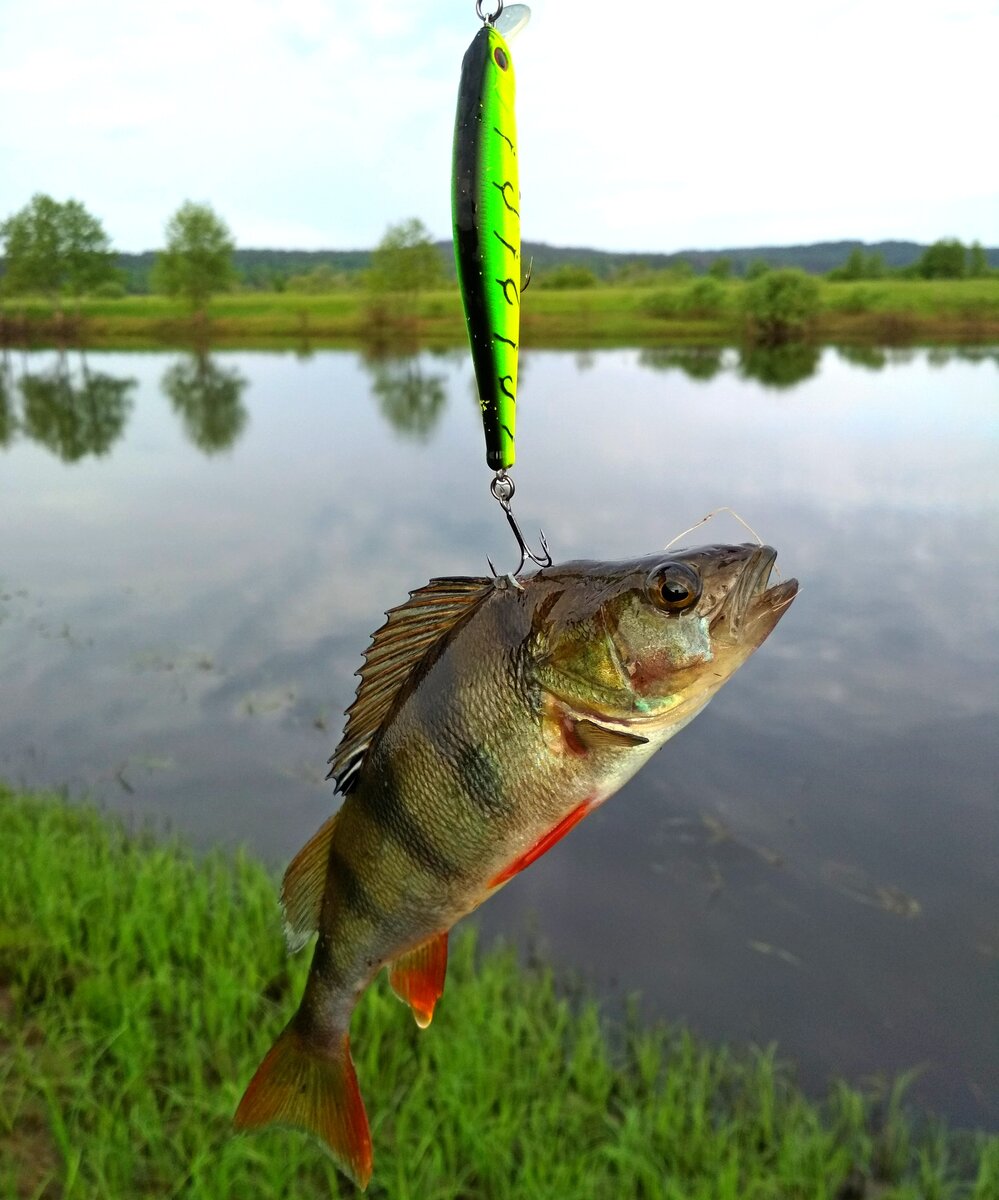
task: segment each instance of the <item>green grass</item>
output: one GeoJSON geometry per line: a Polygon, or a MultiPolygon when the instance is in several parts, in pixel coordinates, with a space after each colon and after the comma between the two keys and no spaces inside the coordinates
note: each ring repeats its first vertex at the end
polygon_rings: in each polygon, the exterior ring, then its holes
{"type": "MultiPolygon", "coordinates": [[[[251,1199],[348,1195],[354,1192],[313,1144],[290,1132],[233,1138],[228,1124],[244,1083],[297,1002],[308,956],[288,961],[282,945],[273,878],[246,855],[211,854],[199,861],[178,844],[130,836],[92,811],[0,788],[0,1197],[174,1197],[251,1199]]],[[[620,1029],[611,1050],[599,1009],[584,998],[567,999],[547,969],[524,970],[508,950],[480,954],[470,934],[455,938],[447,989],[431,1028],[422,1033],[382,983],[370,989],[355,1018],[352,1041],[373,1127],[376,1168],[369,1195],[400,1200],[665,1197],[674,1200],[836,1200],[870,1179],[880,1200],[993,1199],[999,1194],[999,1139],[924,1126],[918,1136],[903,1110],[900,1085],[879,1100],[837,1084],[821,1107],[804,1099],[772,1052],[705,1047],[681,1030],[620,1029]]]]}
{"type": "MultiPolygon", "coordinates": [[[[81,338],[96,345],[141,340],[175,341],[198,336],[221,342],[274,338],[357,342],[386,335],[459,345],[465,337],[458,291],[453,287],[421,296],[413,313],[392,327],[372,323],[364,290],[345,290],[324,296],[251,292],[218,295],[210,303],[207,321],[194,322],[182,303],[160,296],[131,296],[118,299],[84,298],[78,306],[68,301],[64,317],[45,299],[7,301],[0,332],[9,342],[64,336],[81,338]]],[[[526,346],[577,344],[631,344],[663,340],[737,340],[745,328],[740,301],[746,285],[737,279],[717,284],[705,304],[705,279],[664,281],[653,287],[603,286],[573,290],[534,288],[525,293],[523,308],[523,341],[526,346]]],[[[821,308],[815,331],[817,338],[893,341],[914,340],[999,340],[999,277],[968,280],[881,280],[854,282],[819,280],[821,308]]]]}

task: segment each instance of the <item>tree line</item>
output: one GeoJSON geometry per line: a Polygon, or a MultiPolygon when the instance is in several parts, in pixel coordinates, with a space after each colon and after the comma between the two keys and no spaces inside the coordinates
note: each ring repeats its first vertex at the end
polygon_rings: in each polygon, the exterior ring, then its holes
{"type": "MultiPolygon", "coordinates": [[[[126,294],[128,280],[117,264],[118,257],[101,222],[73,198],[62,203],[40,192],[24,207],[0,223],[0,242],[3,248],[0,296],[42,295],[55,302],[88,294],[113,298],[126,294]]],[[[248,277],[240,278],[235,265],[236,244],[225,221],[208,205],[185,201],[170,218],[165,229],[165,248],[153,254],[147,277],[152,290],[184,299],[193,311],[203,309],[210,296],[239,284],[262,289],[322,293],[347,285],[347,275],[324,262],[299,274],[283,274],[264,264],[248,277]]],[[[413,219],[389,227],[378,247],[372,252],[347,252],[355,271],[360,260],[367,266],[363,281],[372,293],[406,297],[441,284],[445,276],[445,262],[421,221],[413,219]]]]}
{"type": "MultiPolygon", "coordinates": [[[[164,248],[160,252],[123,256],[115,251],[101,221],[74,198],[61,202],[41,193],[1,223],[0,296],[43,295],[54,301],[91,295],[113,297],[152,290],[183,298],[195,312],[203,308],[212,294],[235,287],[304,294],[324,294],[359,285],[376,294],[410,295],[441,285],[454,276],[449,242],[435,242],[420,221],[413,219],[390,226],[374,251],[314,251],[238,250],[227,224],[209,205],[185,201],[166,223],[164,248]]],[[[799,265],[838,281],[895,278],[936,279],[982,278],[998,274],[999,258],[976,241],[968,246],[954,238],[938,240],[905,265],[898,265],[904,247],[908,254],[920,249],[912,243],[882,243],[883,249],[869,249],[852,242],[801,247],[767,248],[750,258],[750,251],[690,252],[685,255],[629,255],[524,243],[524,261],[533,260],[536,286],[548,288],[586,288],[605,282],[638,287],[703,276],[720,282],[737,276],[751,282],[777,267],[799,265]]]]}

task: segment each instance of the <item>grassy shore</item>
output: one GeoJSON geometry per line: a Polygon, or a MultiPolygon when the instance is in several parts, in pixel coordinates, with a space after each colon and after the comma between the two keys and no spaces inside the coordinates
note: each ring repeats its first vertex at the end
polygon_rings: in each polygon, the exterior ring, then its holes
{"type": "MultiPolygon", "coordinates": [[[[182,846],[127,834],[92,811],[0,789],[0,1197],[269,1199],[355,1193],[313,1144],[290,1132],[233,1138],[228,1124],[243,1084],[296,1002],[309,957],[285,958],[272,877],[247,856],[216,853],[197,861],[182,846]]],[[[629,1028],[609,1042],[597,1007],[587,999],[566,999],[548,970],[522,968],[508,950],[480,954],[470,933],[455,939],[446,992],[431,1028],[422,1034],[383,984],[371,988],[355,1018],[352,1040],[372,1122],[377,1164],[369,1195],[400,1200],[664,1197],[679,1200],[995,1199],[999,1194],[999,1138],[912,1125],[903,1110],[899,1085],[878,1099],[837,1084],[820,1106],[804,1099],[772,1052],[706,1047],[681,1030],[629,1028]]]]}
{"type": "MultiPolygon", "coordinates": [[[[391,303],[373,314],[370,300],[362,290],[346,290],[323,296],[251,292],[215,296],[206,316],[192,319],[181,303],[159,296],[134,296],[117,299],[86,298],[61,310],[43,299],[10,301],[0,313],[0,339],[12,344],[65,339],[101,346],[178,342],[201,338],[224,344],[275,339],[354,344],[387,335],[434,344],[463,344],[464,324],[456,288],[425,294],[393,319],[391,303]]],[[[696,291],[698,281],[676,281],[652,288],[603,286],[573,290],[532,289],[525,297],[523,311],[524,345],[634,344],[684,340],[701,342],[739,340],[746,329],[740,302],[745,283],[735,280],[718,285],[712,297],[696,291]]],[[[911,341],[999,341],[999,278],[970,280],[835,282],[820,280],[821,309],[811,334],[817,339],[897,343],[911,341]]]]}

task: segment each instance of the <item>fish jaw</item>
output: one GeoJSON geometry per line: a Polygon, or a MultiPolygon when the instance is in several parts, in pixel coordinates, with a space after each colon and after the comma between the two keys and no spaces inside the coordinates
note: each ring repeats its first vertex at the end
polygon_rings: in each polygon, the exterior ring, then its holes
{"type": "Polygon", "coordinates": [[[761,546],[756,548],[719,610],[711,619],[710,626],[715,658],[728,668],[726,678],[735,672],[768,637],[787,610],[797,594],[798,581],[794,578],[769,586],[777,555],[773,547],[761,546]]]}

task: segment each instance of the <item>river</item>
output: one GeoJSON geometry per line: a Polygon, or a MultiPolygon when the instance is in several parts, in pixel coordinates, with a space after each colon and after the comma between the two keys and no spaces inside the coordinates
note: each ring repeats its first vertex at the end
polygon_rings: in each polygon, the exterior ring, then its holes
{"type": "MultiPolygon", "coordinates": [[[[816,1092],[833,1073],[855,1080],[921,1066],[911,1097],[956,1123],[996,1127],[999,1116],[999,350],[799,350],[745,357],[733,349],[530,351],[521,360],[516,514],[532,541],[543,524],[557,559],[651,554],[711,510],[729,505],[779,551],[779,569],[800,579],[802,591],[772,638],[694,723],[574,833],[479,911],[485,937],[512,936],[612,1000],[638,991],[646,1016],[685,1021],[710,1038],[776,1042],[816,1092]]],[[[311,352],[10,353],[0,373],[0,775],[19,786],[52,787],[182,833],[198,846],[245,843],[279,867],[334,806],[324,766],[338,739],[363,649],[385,610],[433,575],[484,573],[487,554],[504,570],[515,564],[514,544],[489,489],[467,351],[393,357],[328,350],[311,352]]],[[[682,541],[745,541],[750,535],[725,513],[682,541]]]]}

